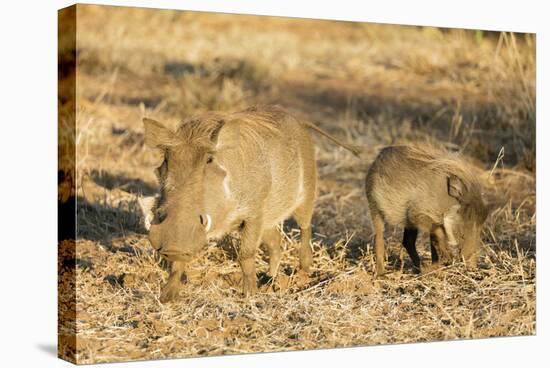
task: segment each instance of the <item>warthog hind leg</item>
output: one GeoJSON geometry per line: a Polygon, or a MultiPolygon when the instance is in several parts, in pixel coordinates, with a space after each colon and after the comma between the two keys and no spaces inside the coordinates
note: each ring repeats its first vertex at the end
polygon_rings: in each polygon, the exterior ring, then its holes
{"type": "Polygon", "coordinates": [[[309,273],[311,270],[311,266],[313,261],[313,257],[311,245],[311,221],[313,209],[313,205],[306,201],[307,202],[295,210],[294,217],[300,228],[301,232],[301,236],[299,252],[300,266],[305,273],[309,273]]]}
{"type": "Polygon", "coordinates": [[[371,207],[371,218],[374,230],[374,244],[374,250],[376,262],[376,273],[378,277],[383,276],[385,272],[385,253],[384,230],[385,226],[384,221],[382,217],[377,211],[373,211],[371,207]]]}
{"type": "Polygon", "coordinates": [[[438,246],[438,241],[436,236],[432,233],[430,233],[430,247],[432,263],[434,265],[439,263],[439,255],[437,250],[438,246]]]}
{"type": "Polygon", "coordinates": [[[282,238],[281,234],[276,226],[275,228],[264,231],[263,236],[263,242],[267,247],[269,254],[269,270],[268,275],[271,277],[275,277],[277,273],[279,266],[281,258],[281,246],[282,238]]]}

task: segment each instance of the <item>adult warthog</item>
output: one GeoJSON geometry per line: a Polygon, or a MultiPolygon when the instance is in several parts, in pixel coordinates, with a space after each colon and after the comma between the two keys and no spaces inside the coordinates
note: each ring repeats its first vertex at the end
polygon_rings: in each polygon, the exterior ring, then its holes
{"type": "Polygon", "coordinates": [[[383,149],[378,155],[369,169],[366,179],[366,192],[370,210],[370,214],[375,234],[375,253],[377,274],[382,275],[385,269],[384,232],[384,224],[404,226],[403,244],[412,260],[416,271],[420,273],[421,261],[416,249],[416,239],[419,230],[430,233],[431,255],[432,263],[447,262],[462,256],[471,267],[476,264],[482,227],[488,215],[488,211],[482,197],[482,187],[473,168],[457,155],[433,148],[421,148],[409,146],[391,146],[383,149]]]}
{"type": "Polygon", "coordinates": [[[241,242],[238,252],[238,260],[243,273],[243,289],[246,296],[256,291],[255,253],[261,242],[265,243],[269,252],[269,276],[276,276],[281,256],[281,236],[276,226],[292,215],[301,229],[300,262],[302,270],[309,273],[312,262],[311,235],[311,221],[316,191],[317,176],[313,141],[309,130],[316,131],[358,155],[356,148],[341,142],[310,123],[298,120],[276,106],[250,108],[240,112],[227,114],[209,113],[185,121],[174,131],[151,119],[144,119],[146,145],[164,151],[164,161],[156,171],[161,187],[149,231],[149,240],[162,256],[173,262],[170,276],[161,293],[161,301],[169,301],[177,295],[188,262],[212,239],[217,239],[234,230],[240,231],[241,242]]]}

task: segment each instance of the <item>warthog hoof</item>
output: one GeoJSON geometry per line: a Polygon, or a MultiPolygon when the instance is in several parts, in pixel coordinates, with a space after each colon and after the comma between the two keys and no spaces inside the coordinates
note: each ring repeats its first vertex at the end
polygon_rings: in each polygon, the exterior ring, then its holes
{"type": "Polygon", "coordinates": [[[180,290],[181,292],[182,286],[181,281],[177,278],[170,277],[167,283],[163,286],[161,291],[160,300],[163,304],[174,300],[178,297],[180,290]]]}
{"type": "Polygon", "coordinates": [[[422,275],[436,271],[439,269],[443,268],[445,266],[440,262],[433,262],[435,263],[427,264],[423,264],[422,267],[421,272],[418,273],[422,275]]]}
{"type": "Polygon", "coordinates": [[[376,276],[377,278],[381,278],[385,276],[386,272],[385,268],[386,267],[377,265],[375,269],[376,269],[376,276]]]}
{"type": "Polygon", "coordinates": [[[243,281],[243,293],[244,297],[248,297],[252,296],[257,293],[258,288],[257,287],[257,282],[254,276],[254,280],[246,280],[246,277],[243,281]]]}

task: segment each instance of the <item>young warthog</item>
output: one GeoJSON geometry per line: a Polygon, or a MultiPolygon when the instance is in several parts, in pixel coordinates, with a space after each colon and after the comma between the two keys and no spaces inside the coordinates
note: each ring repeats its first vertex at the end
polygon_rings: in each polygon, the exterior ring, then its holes
{"type": "Polygon", "coordinates": [[[300,264],[304,271],[309,272],[312,263],[311,236],[311,221],[316,190],[316,165],[310,128],[357,154],[355,148],[341,142],[308,122],[299,121],[278,107],[251,107],[245,111],[229,114],[210,113],[186,120],[174,132],[152,119],[144,119],[145,141],[148,146],[164,151],[164,161],[156,171],[161,185],[161,191],[149,231],[149,240],[162,256],[174,263],[168,281],[162,290],[161,301],[172,300],[177,294],[186,265],[209,240],[219,238],[234,230],[240,230],[241,240],[238,258],[243,274],[243,287],[245,295],[256,292],[255,252],[262,241],[269,250],[269,276],[275,276],[281,259],[281,236],[276,226],[292,215],[301,229],[300,264]]]}
{"type": "Polygon", "coordinates": [[[423,149],[409,146],[393,146],[382,149],[369,169],[366,179],[366,192],[375,235],[376,274],[383,275],[385,268],[384,224],[404,226],[403,245],[411,258],[416,271],[420,272],[421,262],[415,246],[418,230],[430,233],[432,263],[446,262],[461,255],[469,265],[475,265],[479,246],[482,227],[488,213],[482,198],[481,185],[472,169],[456,155],[430,148],[423,149]]]}

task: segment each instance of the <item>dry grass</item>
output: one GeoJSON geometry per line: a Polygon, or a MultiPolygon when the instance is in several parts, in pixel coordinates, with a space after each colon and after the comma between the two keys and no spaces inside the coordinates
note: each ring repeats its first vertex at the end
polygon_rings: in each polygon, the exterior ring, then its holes
{"type": "MultiPolygon", "coordinates": [[[[61,293],[59,330],[62,342],[78,331],[76,352],[61,344],[61,356],[75,357],[81,363],[303,349],[517,335],[535,334],[535,41],[533,36],[351,23],[86,6],[78,6],[78,63],[76,113],[78,238],[74,255],[71,242],[60,243],[60,290],[77,289],[76,313],[70,309],[70,294],[61,293]],[[167,276],[146,239],[135,199],[156,193],[153,170],[159,159],[143,146],[141,117],[145,115],[173,123],[192,113],[214,109],[235,110],[254,103],[278,103],[350,141],[368,147],[363,161],[319,138],[317,156],[321,186],[314,216],[314,273],[308,280],[296,273],[298,261],[295,251],[298,232],[290,220],[285,225],[285,248],[280,273],[273,282],[266,281],[266,254],[259,252],[257,259],[261,293],[247,300],[240,296],[240,271],[235,260],[234,239],[211,245],[193,265],[179,302],[161,305],[158,291],[167,276]],[[388,231],[389,276],[378,280],[373,278],[372,238],[362,184],[367,166],[381,146],[398,142],[431,142],[464,152],[484,173],[491,173],[487,191],[492,210],[483,234],[484,245],[477,272],[458,264],[419,276],[411,273],[411,264],[400,244],[400,229],[388,231]],[[76,257],[76,270],[72,271],[70,258],[76,257]],[[503,146],[504,158],[494,165],[503,146]]],[[[418,244],[424,259],[429,259],[425,237],[418,244]]]]}

